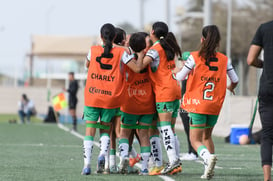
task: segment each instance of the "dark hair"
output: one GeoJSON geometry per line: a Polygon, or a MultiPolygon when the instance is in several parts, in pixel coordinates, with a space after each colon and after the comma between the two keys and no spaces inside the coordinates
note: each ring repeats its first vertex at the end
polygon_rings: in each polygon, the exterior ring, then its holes
{"type": "Polygon", "coordinates": [[[219,43],[221,39],[219,30],[217,26],[215,25],[208,25],[210,26],[205,26],[202,30],[202,35],[204,39],[205,40],[201,43],[201,47],[199,51],[199,56],[203,57],[206,61],[206,64],[210,63],[209,62],[210,57],[214,57],[216,53],[216,49],[219,45],[219,43]]]}
{"type": "Polygon", "coordinates": [[[144,34],[140,32],[136,33],[133,33],[130,38],[129,42],[129,46],[131,47],[134,52],[139,52],[146,48],[146,43],[145,38],[146,38],[144,34]]]}
{"type": "Polygon", "coordinates": [[[74,76],[74,72],[70,71],[72,72],[67,73],[70,75],[74,76]]]}
{"type": "Polygon", "coordinates": [[[144,36],[145,36],[145,38],[150,35],[146,32],[138,32],[141,34],[144,36]]]}
{"type": "MultiPolygon", "coordinates": [[[[175,56],[178,52],[178,48],[180,52],[180,48],[176,42],[174,42],[173,38],[169,36],[168,35],[168,25],[163,22],[157,22],[153,24],[152,28],[154,31],[155,36],[160,40],[160,43],[166,54],[167,58],[168,61],[173,60],[175,56]]],[[[181,52],[180,53],[181,55],[181,52]]]]}
{"type": "Polygon", "coordinates": [[[22,98],[26,101],[28,101],[28,98],[26,94],[22,94],[22,98]]]}
{"type": "Polygon", "coordinates": [[[152,26],[152,28],[154,31],[155,36],[159,39],[161,39],[165,38],[168,32],[168,28],[167,24],[166,24],[163,22],[155,22],[152,26]]]}
{"type": "MultiPolygon", "coordinates": [[[[144,35],[142,36],[146,37],[145,38],[149,36],[150,35],[146,32],[138,32],[144,35]]],[[[149,46],[150,48],[153,44],[152,40],[150,38],[149,40],[149,46]]],[[[147,46],[147,45],[146,44],[146,46],[147,46]]]]}
{"type": "MultiPolygon", "coordinates": [[[[145,39],[148,35],[149,37],[149,34],[144,32],[140,32],[136,33],[133,33],[130,38],[129,42],[129,46],[131,47],[134,52],[139,52],[145,49],[146,47],[146,41],[145,39]]],[[[144,73],[148,71],[147,66],[146,68],[142,69],[139,73],[144,73]]],[[[137,54],[134,54],[135,59],[137,59],[138,58],[137,54]]]]}
{"type": "Polygon", "coordinates": [[[126,33],[123,29],[119,28],[115,28],[116,38],[115,36],[114,43],[117,44],[121,45],[122,41],[124,41],[126,36],[126,33]]]}
{"type": "Polygon", "coordinates": [[[177,42],[177,40],[175,36],[172,32],[169,32],[166,37],[166,40],[169,45],[173,48],[175,55],[179,56],[180,58],[182,55],[182,53],[180,47],[177,42]]]}
{"type": "Polygon", "coordinates": [[[103,39],[105,43],[104,46],[104,52],[100,55],[102,56],[96,57],[96,60],[99,64],[100,62],[100,67],[103,69],[112,69],[112,65],[108,64],[105,64],[101,63],[101,58],[112,58],[113,56],[112,52],[111,54],[110,52],[112,48],[112,43],[116,35],[115,32],[115,28],[112,24],[108,23],[105,23],[101,28],[100,32],[101,36],[103,39]]]}

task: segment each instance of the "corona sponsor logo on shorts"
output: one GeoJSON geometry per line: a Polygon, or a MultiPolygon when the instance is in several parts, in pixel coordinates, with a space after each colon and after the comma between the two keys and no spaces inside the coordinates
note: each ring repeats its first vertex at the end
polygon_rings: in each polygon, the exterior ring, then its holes
{"type": "Polygon", "coordinates": [[[90,93],[93,94],[97,94],[110,95],[111,97],[112,93],[112,92],[108,90],[104,90],[98,89],[95,87],[90,87],[89,90],[90,93]]]}

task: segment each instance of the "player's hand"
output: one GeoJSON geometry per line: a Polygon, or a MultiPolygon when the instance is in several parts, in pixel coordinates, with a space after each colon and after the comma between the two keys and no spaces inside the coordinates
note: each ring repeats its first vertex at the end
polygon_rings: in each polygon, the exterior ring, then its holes
{"type": "Polygon", "coordinates": [[[141,51],[136,53],[138,57],[138,59],[142,59],[141,60],[143,59],[145,54],[144,51],[144,50],[141,51]]]}
{"type": "Polygon", "coordinates": [[[236,83],[230,82],[232,83],[228,86],[227,87],[228,90],[234,95],[235,95],[234,89],[235,89],[238,83],[237,81],[236,83]]]}
{"type": "Polygon", "coordinates": [[[176,74],[181,71],[182,67],[175,67],[172,71],[172,73],[176,74]]]}
{"type": "Polygon", "coordinates": [[[181,61],[181,66],[183,67],[185,65],[186,61],[181,61]]]}
{"type": "Polygon", "coordinates": [[[234,95],[235,95],[234,87],[233,89],[231,85],[230,85],[226,87],[228,88],[227,89],[234,95]]]}

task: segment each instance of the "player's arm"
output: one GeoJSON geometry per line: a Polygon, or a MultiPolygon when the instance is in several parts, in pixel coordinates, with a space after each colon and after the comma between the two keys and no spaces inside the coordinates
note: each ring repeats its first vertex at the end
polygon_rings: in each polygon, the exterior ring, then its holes
{"type": "Polygon", "coordinates": [[[227,71],[228,76],[231,81],[230,85],[227,86],[227,88],[234,96],[235,94],[234,89],[235,89],[239,81],[239,79],[232,65],[230,60],[228,60],[227,71]]]}
{"type": "Polygon", "coordinates": [[[251,45],[248,53],[247,60],[248,65],[250,65],[258,68],[262,68],[263,66],[263,61],[260,59],[258,57],[262,49],[262,47],[257,45],[251,45]]]}
{"type": "Polygon", "coordinates": [[[130,47],[128,47],[120,45],[113,43],[114,48],[115,47],[119,47],[124,49],[128,54],[132,54],[132,51],[130,47]]]}
{"type": "Polygon", "coordinates": [[[263,66],[263,61],[260,59],[258,57],[262,49],[263,45],[263,28],[261,25],[257,30],[255,35],[251,43],[251,45],[248,53],[247,60],[248,65],[250,65],[258,68],[262,68],[263,66]]]}
{"type": "Polygon", "coordinates": [[[138,57],[136,62],[138,66],[140,69],[141,70],[142,70],[149,64],[156,59],[154,58],[158,56],[158,53],[154,50],[150,50],[152,49],[148,50],[148,51],[145,55],[144,51],[138,52],[137,55],[138,57]]]}
{"type": "Polygon", "coordinates": [[[125,50],[122,56],[122,62],[128,66],[131,70],[137,73],[139,73],[141,70],[139,66],[138,65],[137,60],[136,62],[134,54],[128,54],[125,50]]]}
{"type": "Polygon", "coordinates": [[[85,62],[85,68],[88,70],[90,64],[91,54],[91,49],[90,49],[86,57],[85,62]]]}
{"type": "Polygon", "coordinates": [[[85,63],[85,67],[88,69],[89,68],[90,60],[86,59],[85,63]]]}
{"type": "Polygon", "coordinates": [[[192,55],[190,55],[185,63],[183,67],[180,71],[176,73],[176,71],[180,70],[179,69],[175,69],[173,73],[175,74],[175,76],[176,80],[181,81],[185,79],[186,79],[187,75],[191,72],[195,65],[195,63],[194,59],[192,55]]]}

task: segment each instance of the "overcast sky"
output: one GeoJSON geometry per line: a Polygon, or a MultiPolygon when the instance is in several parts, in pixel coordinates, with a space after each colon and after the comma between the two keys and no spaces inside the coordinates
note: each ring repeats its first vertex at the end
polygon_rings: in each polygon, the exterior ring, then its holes
{"type": "MultiPolygon", "coordinates": [[[[131,24],[136,28],[140,28],[140,0],[57,0],[0,0],[1,4],[0,9],[0,72],[4,72],[8,69],[19,67],[20,71],[23,64],[25,54],[29,51],[31,43],[30,35],[39,34],[84,36],[93,35],[98,35],[101,25],[107,22],[113,23],[115,25],[127,22],[131,24]]],[[[166,21],[166,0],[144,0],[145,9],[144,10],[144,24],[160,20],[161,21],[166,21]]],[[[176,7],[186,4],[187,0],[169,0],[170,4],[170,27],[172,31],[176,32],[175,23],[176,19],[175,14],[176,7]]]]}

